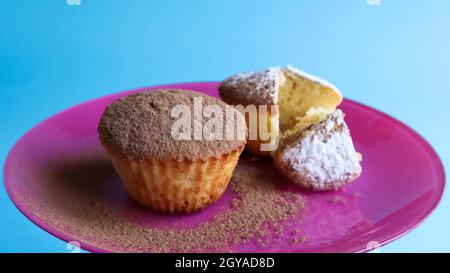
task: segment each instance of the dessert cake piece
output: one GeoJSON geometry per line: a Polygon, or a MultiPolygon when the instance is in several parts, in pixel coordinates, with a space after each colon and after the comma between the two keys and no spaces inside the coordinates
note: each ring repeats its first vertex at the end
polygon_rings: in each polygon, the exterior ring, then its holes
{"type": "MultiPolygon", "coordinates": [[[[261,132],[258,126],[267,124],[267,128],[263,128],[270,136],[266,139],[262,138],[258,132],[256,139],[251,138],[252,131],[256,128],[249,128],[250,132],[250,137],[247,143],[247,149],[253,153],[260,156],[272,156],[274,151],[278,148],[280,132],[290,129],[296,125],[299,119],[305,116],[307,112],[313,109],[331,114],[342,101],[342,96],[340,92],[336,87],[329,83],[290,66],[286,67],[271,67],[259,72],[238,73],[224,80],[219,88],[219,92],[222,99],[229,104],[246,106],[253,105],[259,110],[262,106],[267,107],[268,110],[265,117],[259,111],[257,114],[257,126],[256,131],[261,132]],[[264,119],[268,122],[259,122],[264,119]]],[[[246,120],[248,121],[250,115],[246,114],[246,120]]]]}
{"type": "Polygon", "coordinates": [[[231,139],[219,138],[207,139],[212,133],[199,139],[192,138],[182,139],[175,138],[173,134],[173,124],[179,120],[174,118],[172,110],[179,105],[187,109],[186,116],[192,117],[182,124],[191,131],[195,131],[196,124],[205,124],[210,120],[203,115],[196,116],[194,112],[195,102],[199,98],[203,109],[207,106],[214,106],[219,113],[225,114],[231,112],[236,118],[236,122],[223,124],[224,133],[228,130],[246,132],[246,127],[243,122],[239,122],[237,117],[243,120],[241,113],[217,99],[200,93],[186,90],[155,90],[130,95],[116,101],[106,109],[101,118],[98,130],[101,142],[112,159],[113,166],[121,178],[124,186],[130,197],[142,205],[164,212],[191,212],[204,208],[221,197],[228,184],[239,157],[246,143],[245,134],[242,140],[237,136],[231,139]]]}
{"type": "Polygon", "coordinates": [[[280,146],[274,156],[274,164],[279,171],[288,178],[300,186],[317,191],[326,190],[335,190],[352,181],[358,177],[361,173],[360,156],[355,150],[352,141],[349,130],[344,120],[344,113],[339,109],[323,118],[324,112],[310,112],[308,117],[298,124],[296,129],[290,130],[283,133],[281,137],[282,141],[280,146]]]}

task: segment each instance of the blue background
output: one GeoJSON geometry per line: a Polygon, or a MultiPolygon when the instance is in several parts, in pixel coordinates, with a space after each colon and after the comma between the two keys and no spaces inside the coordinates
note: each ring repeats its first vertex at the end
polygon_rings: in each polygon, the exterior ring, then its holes
{"type": "MultiPolygon", "coordinates": [[[[450,99],[450,0],[381,0],[381,6],[371,6],[364,0],[315,0],[255,1],[205,0],[159,1],[81,0],[81,6],[68,6],[66,0],[32,1],[0,0],[0,162],[2,166],[9,150],[22,134],[44,119],[80,102],[122,90],[164,83],[219,80],[238,71],[261,69],[268,66],[292,64],[329,80],[341,88],[345,96],[375,107],[405,122],[424,136],[440,154],[447,171],[450,167],[450,128],[448,103],[450,99]]],[[[66,252],[66,244],[33,225],[15,209],[2,186],[0,192],[0,251],[39,251],[66,252]]],[[[447,191],[441,204],[432,216],[416,230],[382,249],[383,252],[450,251],[450,197],[447,191]]]]}

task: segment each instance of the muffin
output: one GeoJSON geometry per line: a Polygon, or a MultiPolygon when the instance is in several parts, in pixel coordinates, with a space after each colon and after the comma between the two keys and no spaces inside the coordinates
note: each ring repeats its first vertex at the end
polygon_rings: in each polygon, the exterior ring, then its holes
{"type": "Polygon", "coordinates": [[[106,109],[101,118],[98,130],[101,142],[112,160],[113,166],[121,178],[124,186],[130,197],[144,206],[163,212],[192,212],[204,208],[220,198],[226,188],[246,142],[247,130],[241,113],[215,98],[196,92],[185,90],[154,90],[130,95],[115,101],[106,109]],[[216,123],[216,127],[207,127],[214,118],[224,117],[231,114],[231,122],[216,123]],[[205,115],[206,109],[215,109],[214,115],[205,115]]]}
{"type": "MultiPolygon", "coordinates": [[[[258,112],[257,116],[258,126],[263,126],[267,123],[267,128],[263,128],[268,131],[270,136],[268,139],[262,139],[259,135],[255,138],[249,138],[247,145],[247,149],[259,156],[270,157],[277,150],[279,143],[279,136],[280,132],[290,129],[296,125],[299,119],[305,116],[308,111],[315,108],[331,114],[342,101],[342,96],[339,90],[331,84],[325,81],[289,66],[287,67],[271,67],[259,72],[238,73],[224,80],[219,88],[220,97],[229,104],[246,106],[251,105],[255,105],[257,109],[263,106],[269,110],[265,115],[258,112]],[[258,122],[261,120],[268,122],[258,122]],[[265,146],[265,150],[260,148],[265,146]]],[[[246,114],[246,119],[248,124],[249,115],[246,114]]],[[[251,134],[252,128],[249,129],[251,134]]]]}
{"type": "Polygon", "coordinates": [[[302,187],[316,191],[329,190],[335,190],[349,183],[361,175],[360,155],[355,151],[349,130],[344,120],[344,115],[342,111],[338,109],[333,113],[328,115],[323,118],[323,112],[310,113],[309,118],[298,125],[304,127],[293,130],[289,130],[282,134],[282,142],[274,157],[274,163],[277,169],[289,179],[302,187]]]}

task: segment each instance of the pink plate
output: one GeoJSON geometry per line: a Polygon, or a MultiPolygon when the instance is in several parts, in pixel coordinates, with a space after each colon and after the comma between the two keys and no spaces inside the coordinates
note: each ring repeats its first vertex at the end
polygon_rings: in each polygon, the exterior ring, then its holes
{"type": "MultiPolygon", "coordinates": [[[[65,111],[41,123],[26,134],[15,144],[5,163],[4,178],[8,194],[19,210],[33,222],[48,232],[65,241],[78,241],[83,249],[95,252],[138,251],[116,241],[114,237],[106,238],[96,237],[91,225],[83,222],[84,217],[99,208],[94,205],[87,210],[89,206],[78,201],[91,197],[101,202],[118,219],[100,224],[95,229],[111,229],[115,221],[127,222],[144,227],[156,225],[168,227],[179,221],[192,226],[206,220],[225,209],[233,196],[228,190],[218,202],[201,212],[188,215],[160,215],[140,207],[128,199],[98,140],[96,129],[101,114],[106,106],[118,98],[129,93],[158,88],[180,88],[200,91],[216,97],[218,82],[167,85],[124,92],[89,101],[65,111]]],[[[240,252],[363,252],[393,241],[419,225],[437,206],[444,190],[445,176],[441,162],[434,150],[421,136],[400,122],[374,109],[346,99],[341,106],[346,115],[346,120],[351,130],[357,150],[363,154],[363,174],[358,180],[343,190],[323,193],[303,192],[293,186],[292,191],[302,192],[306,199],[306,209],[301,216],[301,223],[296,222],[305,239],[301,244],[291,244],[282,240],[265,248],[259,248],[255,245],[237,246],[232,250],[240,252]]]]}

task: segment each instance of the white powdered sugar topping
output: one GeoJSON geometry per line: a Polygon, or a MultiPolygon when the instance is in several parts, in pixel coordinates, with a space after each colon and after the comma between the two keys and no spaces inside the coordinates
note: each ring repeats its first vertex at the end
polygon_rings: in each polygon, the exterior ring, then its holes
{"type": "Polygon", "coordinates": [[[243,101],[245,103],[259,105],[278,105],[278,94],[279,86],[284,83],[284,76],[280,67],[270,67],[260,72],[249,72],[236,74],[224,80],[220,88],[221,97],[226,100],[230,99],[243,101]]]}
{"type": "Polygon", "coordinates": [[[316,190],[335,189],[353,180],[361,174],[361,167],[359,163],[357,154],[354,148],[348,128],[345,123],[343,118],[343,114],[341,110],[337,110],[325,120],[303,133],[301,137],[286,147],[283,151],[280,160],[286,165],[290,177],[293,177],[295,181],[309,188],[316,190]]]}

